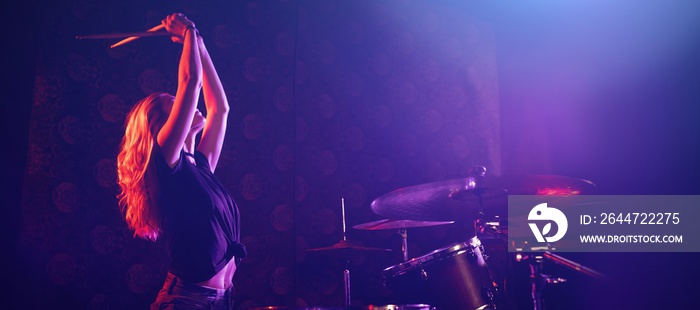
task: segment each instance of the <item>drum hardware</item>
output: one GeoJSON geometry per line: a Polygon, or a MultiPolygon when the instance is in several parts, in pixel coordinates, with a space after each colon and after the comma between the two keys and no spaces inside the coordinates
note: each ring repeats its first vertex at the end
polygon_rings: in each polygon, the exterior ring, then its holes
{"type": "Polygon", "coordinates": [[[474,263],[478,263],[478,257],[476,253],[481,253],[481,256],[485,262],[486,261],[488,260],[488,256],[485,252],[484,247],[480,240],[479,240],[477,236],[473,237],[466,242],[475,250],[479,250],[477,251],[470,251],[469,254],[474,263]]]}
{"type": "Polygon", "coordinates": [[[317,252],[336,252],[341,254],[344,261],[343,279],[344,289],[344,307],[349,308],[351,303],[350,280],[350,273],[349,269],[350,261],[350,255],[349,251],[382,251],[387,252],[392,250],[390,249],[367,247],[347,241],[344,198],[341,198],[342,228],[342,240],[329,247],[306,249],[306,251],[317,252]]]}
{"type": "Polygon", "coordinates": [[[543,300],[542,293],[544,288],[548,285],[555,285],[567,282],[566,278],[556,277],[542,273],[543,263],[546,259],[555,263],[569,268],[582,273],[586,275],[606,282],[609,278],[605,275],[591,268],[582,265],[548,251],[539,253],[519,253],[515,255],[515,259],[519,262],[524,261],[528,263],[530,268],[530,283],[531,295],[534,310],[543,310],[543,300]]]}
{"type": "Polygon", "coordinates": [[[489,300],[488,304],[482,306],[482,309],[485,309],[496,310],[497,308],[495,300],[496,300],[496,295],[493,291],[498,289],[494,283],[494,288],[493,290],[485,287],[481,287],[481,293],[488,302],[489,300]]]}
{"type": "MultiPolygon", "coordinates": [[[[467,270],[468,275],[461,275],[461,283],[450,283],[454,286],[465,285],[469,287],[454,293],[471,296],[458,301],[445,296],[428,296],[428,301],[436,301],[439,309],[443,300],[448,300],[447,309],[452,305],[462,303],[454,309],[469,309],[490,308],[495,309],[497,301],[503,297],[485,262],[487,258],[478,236],[499,240],[507,240],[508,232],[507,210],[509,194],[522,195],[553,195],[564,196],[584,194],[595,190],[595,184],[587,180],[562,176],[550,175],[487,176],[485,167],[477,166],[469,169],[467,177],[400,188],[379,197],[370,204],[373,212],[384,217],[412,221],[454,221],[467,225],[469,243],[457,244],[454,249],[449,247],[439,249],[421,257],[409,260],[404,252],[404,263],[386,268],[383,272],[386,285],[391,285],[389,280],[414,274],[408,281],[431,282],[431,285],[449,291],[444,285],[447,280],[453,274],[441,274],[437,283],[434,269],[441,263],[448,262],[444,256],[447,252],[450,258],[463,264],[473,266],[475,260],[484,264],[474,270],[467,270]],[[480,244],[472,247],[472,242],[480,244]]],[[[542,306],[541,293],[542,285],[562,283],[567,279],[548,276],[541,273],[542,260],[547,259],[596,277],[600,274],[549,252],[550,248],[542,249],[530,248],[530,252],[545,251],[545,254],[537,255],[518,254],[530,263],[532,284],[531,291],[537,310],[542,306]]],[[[407,296],[421,295],[421,290],[414,291],[409,286],[407,296]]],[[[432,294],[440,294],[439,290],[433,290],[432,294]]],[[[422,291],[427,291],[430,287],[424,287],[422,291]]],[[[395,285],[402,284],[394,281],[395,285]]],[[[399,234],[406,234],[400,230],[399,234]]]]}
{"type": "MultiPolygon", "coordinates": [[[[350,282],[349,262],[349,258],[346,258],[345,263],[345,267],[343,271],[344,295],[344,306],[349,307],[351,303],[350,282]]],[[[342,222],[342,226],[343,238],[341,242],[347,242],[345,214],[344,198],[341,198],[342,222]]]]}
{"type": "Polygon", "coordinates": [[[428,279],[428,275],[424,268],[421,265],[420,270],[420,274],[422,279],[427,281],[428,279]]]}
{"type": "Polygon", "coordinates": [[[407,232],[406,228],[401,228],[398,233],[401,237],[402,242],[401,244],[401,248],[403,261],[409,260],[408,259],[408,249],[407,232]]]}
{"type": "Polygon", "coordinates": [[[480,231],[479,235],[481,239],[499,239],[507,241],[508,237],[508,224],[507,220],[503,219],[499,216],[495,216],[489,220],[484,222],[483,227],[480,231]]]}
{"type": "Polygon", "coordinates": [[[567,279],[559,278],[552,278],[550,275],[542,274],[542,268],[544,257],[541,255],[532,254],[530,255],[520,256],[516,255],[516,259],[518,258],[522,261],[526,261],[529,263],[530,271],[530,292],[533,304],[533,310],[543,310],[543,299],[542,294],[545,286],[547,285],[563,283],[567,279]]]}

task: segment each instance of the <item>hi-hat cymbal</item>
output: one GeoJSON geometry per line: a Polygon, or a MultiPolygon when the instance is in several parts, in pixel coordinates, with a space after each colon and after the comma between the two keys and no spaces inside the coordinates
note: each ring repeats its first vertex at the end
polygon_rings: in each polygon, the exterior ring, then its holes
{"type": "Polygon", "coordinates": [[[360,224],[354,226],[352,227],[356,229],[367,230],[376,230],[397,229],[401,229],[423,227],[435,226],[440,225],[451,224],[455,221],[424,221],[404,220],[386,219],[382,220],[360,224]]]}
{"type": "Polygon", "coordinates": [[[342,240],[337,243],[329,247],[325,247],[317,248],[306,249],[305,251],[317,252],[326,251],[331,251],[331,252],[352,250],[353,251],[391,251],[391,249],[368,247],[366,247],[346,240],[342,240]]]}
{"type": "Polygon", "coordinates": [[[472,220],[481,212],[490,217],[507,215],[507,198],[508,194],[523,195],[573,195],[584,194],[593,190],[595,186],[592,182],[586,180],[568,177],[552,175],[523,175],[521,176],[489,176],[462,178],[430,183],[396,189],[374,200],[371,205],[372,210],[377,214],[388,218],[421,221],[453,221],[472,220]]]}

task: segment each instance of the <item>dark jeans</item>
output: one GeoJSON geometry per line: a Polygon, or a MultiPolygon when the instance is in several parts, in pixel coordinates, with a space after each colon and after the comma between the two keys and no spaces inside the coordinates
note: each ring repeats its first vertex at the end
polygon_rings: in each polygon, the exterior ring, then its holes
{"type": "Polygon", "coordinates": [[[157,310],[198,309],[221,310],[232,310],[234,301],[233,298],[233,287],[226,289],[218,289],[210,288],[186,282],[171,273],[168,273],[166,280],[155,301],[150,307],[151,310],[157,310]]]}

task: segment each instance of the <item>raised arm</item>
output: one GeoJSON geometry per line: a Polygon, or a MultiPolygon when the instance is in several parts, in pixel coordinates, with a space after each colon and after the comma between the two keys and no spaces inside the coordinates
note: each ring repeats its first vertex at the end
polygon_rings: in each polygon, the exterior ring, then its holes
{"type": "Polygon", "coordinates": [[[215,170],[219,159],[227,127],[227,121],[229,110],[229,106],[227,98],[220,80],[214,65],[203,41],[200,36],[198,40],[199,51],[203,70],[203,94],[206,110],[206,122],[200,142],[197,147],[197,150],[204,154],[208,159],[212,172],[215,170]]]}
{"type": "Polygon", "coordinates": [[[173,34],[174,41],[182,40],[183,46],[178,72],[178,85],[171,111],[166,122],[158,133],[157,141],[163,152],[166,161],[172,168],[179,160],[180,154],[191,126],[196,109],[202,83],[202,67],[197,40],[197,33],[194,23],[181,14],[177,13],[168,16],[162,22],[168,31],[173,34]]]}

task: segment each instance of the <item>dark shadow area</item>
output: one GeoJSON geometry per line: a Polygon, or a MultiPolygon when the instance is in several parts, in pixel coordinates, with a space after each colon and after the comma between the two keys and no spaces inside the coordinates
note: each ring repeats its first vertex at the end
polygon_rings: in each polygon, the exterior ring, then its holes
{"type": "Polygon", "coordinates": [[[36,16],[33,9],[37,1],[30,1],[21,3],[2,3],[2,20],[14,26],[2,28],[3,45],[2,88],[6,97],[0,110],[2,115],[2,129],[4,140],[4,150],[1,157],[3,162],[1,199],[5,214],[2,221],[2,246],[4,250],[1,262],[7,281],[7,297],[3,299],[2,304],[10,308],[19,306],[13,302],[22,298],[19,296],[25,296],[26,290],[22,288],[24,281],[16,257],[19,234],[20,208],[22,198],[23,182],[27,158],[27,144],[29,129],[29,121],[32,103],[37,51],[36,46],[37,29],[36,16]]]}

